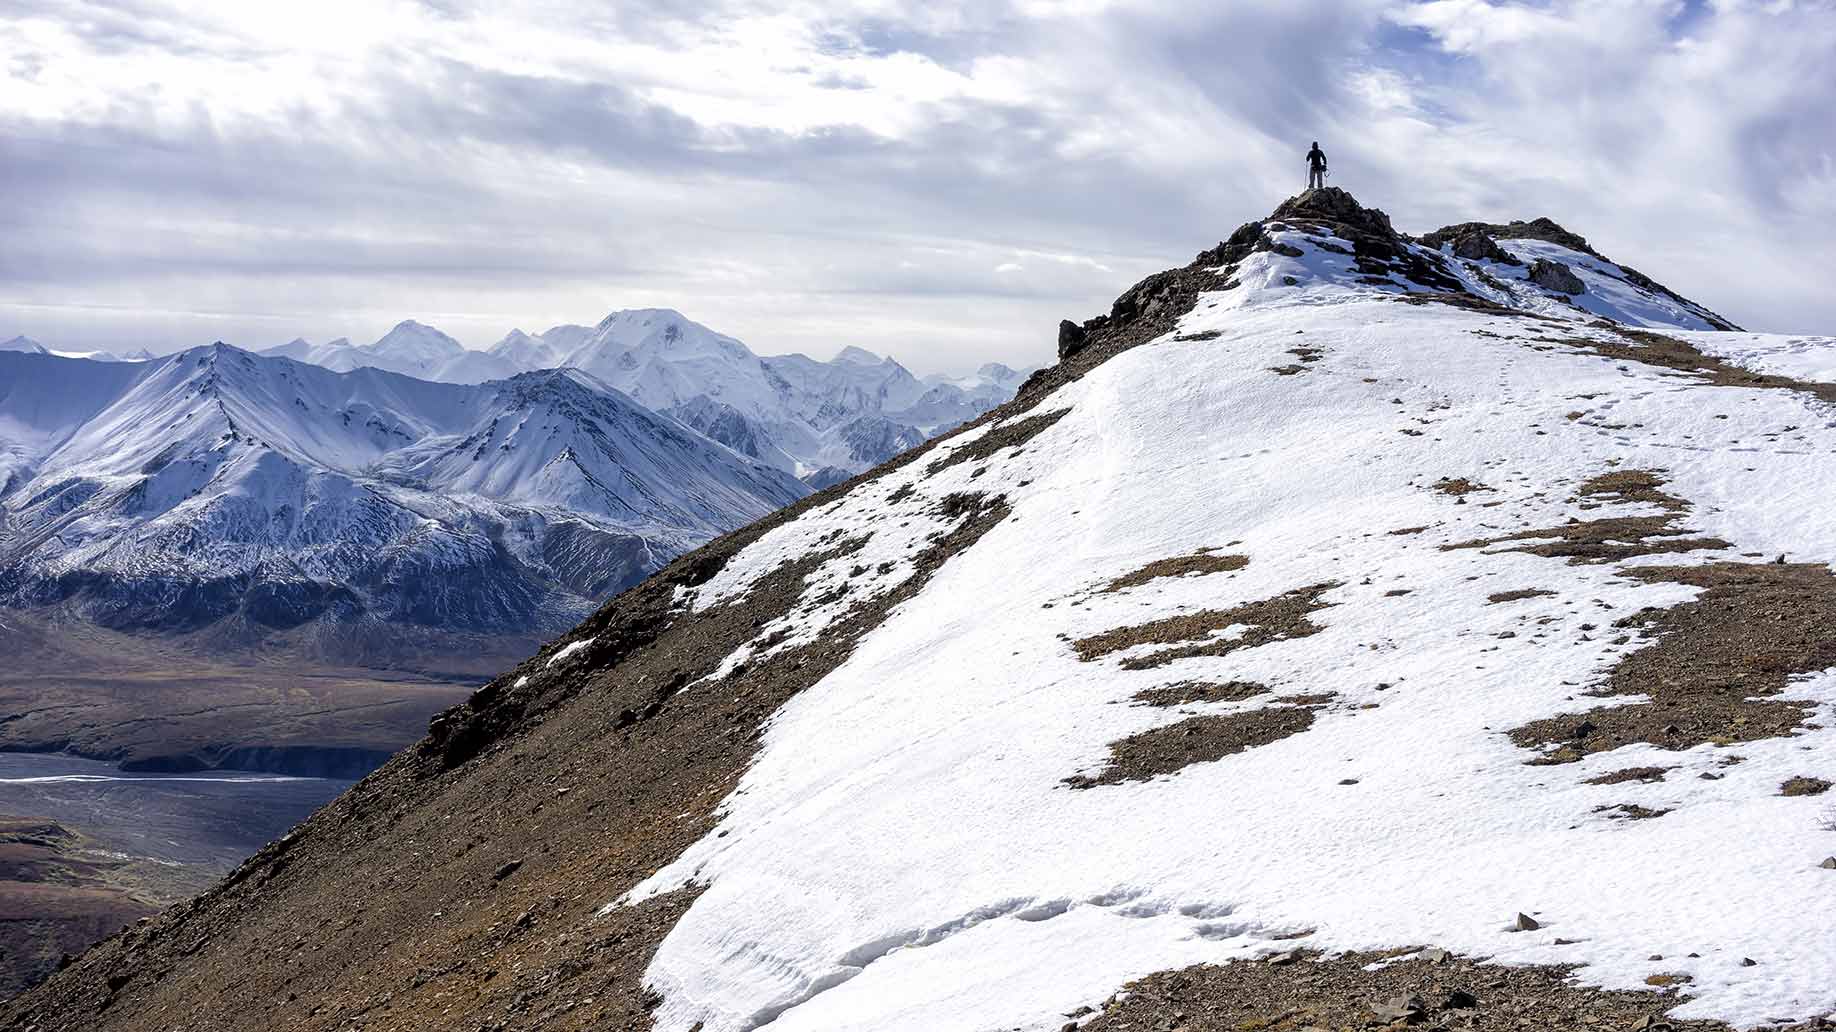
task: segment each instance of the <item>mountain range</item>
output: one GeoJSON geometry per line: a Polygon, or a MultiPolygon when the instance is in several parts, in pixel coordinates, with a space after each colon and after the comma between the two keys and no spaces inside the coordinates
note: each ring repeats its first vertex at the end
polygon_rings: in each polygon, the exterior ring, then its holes
{"type": "Polygon", "coordinates": [[[1191,260],[1129,287],[1102,316],[1059,326],[1059,362],[1028,379],[1015,399],[832,490],[801,500],[678,558],[432,721],[426,736],[193,901],[114,935],[0,1011],[11,1027],[134,1029],[354,1028],[750,1030],[1491,1028],[1712,1030],[1825,1027],[1836,1007],[1828,918],[1836,871],[1828,792],[1836,780],[1836,439],[1830,337],[1747,333],[1548,222],[1470,223],[1414,238],[1337,188],[1297,196],[1191,260]]]}
{"type": "Polygon", "coordinates": [[[261,352],[343,371],[369,367],[442,382],[477,383],[538,369],[567,368],[583,370],[648,407],[683,422],[747,456],[795,474],[817,489],[842,480],[1010,399],[1026,374],[993,362],[967,377],[930,376],[921,381],[896,361],[850,346],[826,363],[799,354],[760,357],[741,342],[663,308],[616,311],[594,326],[559,325],[534,336],[515,329],[486,351],[473,351],[436,329],[408,319],[368,346],[341,339],[315,345],[300,339],[261,352]]]}
{"type": "Polygon", "coordinates": [[[67,607],[106,627],[177,631],[211,626],[230,638],[313,625],[345,638],[355,625],[407,623],[461,631],[508,632],[569,626],[602,599],[703,540],[754,520],[810,491],[787,473],[746,459],[576,369],[535,371],[477,385],[436,383],[367,367],[344,372],[213,344],[142,363],[103,363],[30,354],[0,353],[0,436],[10,447],[0,475],[0,600],[17,608],[67,607]]]}
{"type": "Polygon", "coordinates": [[[80,352],[50,349],[37,341],[22,334],[0,343],[0,352],[10,352],[51,355],[68,358],[81,358],[104,362],[135,362],[151,360],[155,357],[149,350],[141,349],[123,354],[102,350],[84,351],[80,352]]]}
{"type": "Polygon", "coordinates": [[[994,364],[968,380],[921,382],[896,362],[851,348],[829,363],[795,355],[761,360],[741,343],[665,310],[615,312],[596,327],[556,327],[535,338],[514,332],[490,352],[468,351],[438,330],[407,320],[372,345],[290,343],[258,355],[219,344],[137,362],[69,358],[20,337],[0,351],[0,604],[69,610],[109,628],[191,631],[207,627],[225,644],[307,627],[349,642],[360,628],[405,624],[469,632],[556,632],[683,551],[880,462],[1011,397],[1021,374],[994,364]]]}

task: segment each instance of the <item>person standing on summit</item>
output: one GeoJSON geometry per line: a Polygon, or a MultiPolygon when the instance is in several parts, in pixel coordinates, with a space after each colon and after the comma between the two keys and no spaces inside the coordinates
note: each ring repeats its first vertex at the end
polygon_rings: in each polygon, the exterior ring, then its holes
{"type": "Polygon", "coordinates": [[[1318,142],[1314,141],[1310,150],[1306,156],[1309,167],[1309,182],[1308,189],[1323,188],[1325,184],[1325,177],[1327,169],[1327,159],[1318,142]]]}

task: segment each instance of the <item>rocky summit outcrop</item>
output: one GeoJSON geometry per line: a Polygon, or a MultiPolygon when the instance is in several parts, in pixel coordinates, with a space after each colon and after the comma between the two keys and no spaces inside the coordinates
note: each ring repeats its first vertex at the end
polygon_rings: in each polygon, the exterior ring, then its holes
{"type": "Polygon", "coordinates": [[[1518,220],[1503,224],[1468,222],[1445,227],[1421,236],[1421,243],[1438,250],[1447,242],[1470,238],[1475,235],[1497,239],[1545,241],[1596,258],[1602,257],[1590,246],[1585,238],[1567,230],[1547,216],[1528,221],[1518,220]]]}
{"type": "Polygon", "coordinates": [[[1576,276],[1570,267],[1560,262],[1538,257],[1531,265],[1528,275],[1530,282],[1555,292],[1572,296],[1586,292],[1587,288],[1580,278],[1576,276]]]}
{"type": "Polygon", "coordinates": [[[1623,277],[1612,263],[1547,240],[1494,239],[1518,264],[1428,247],[1336,189],[1297,197],[1064,334],[1082,343],[985,417],[680,557],[433,722],[427,736],[196,900],[115,935],[0,1012],[0,1028],[403,1030],[1083,1029],[1427,1027],[1511,1029],[1810,1027],[1836,1008],[1823,907],[1832,885],[1815,784],[1835,779],[1836,732],[1818,676],[1836,664],[1836,533],[1814,503],[1836,479],[1836,439],[1818,414],[1836,387],[1791,373],[1787,340],[1714,341],[1698,311],[1623,277]],[[1560,300],[1525,277],[1534,260],[1564,261],[1589,290],[1560,300]]]}
{"type": "Polygon", "coordinates": [[[1477,261],[1491,261],[1503,264],[1522,264],[1517,258],[1499,246],[1495,239],[1481,230],[1471,229],[1451,239],[1451,251],[1457,257],[1477,261]]]}

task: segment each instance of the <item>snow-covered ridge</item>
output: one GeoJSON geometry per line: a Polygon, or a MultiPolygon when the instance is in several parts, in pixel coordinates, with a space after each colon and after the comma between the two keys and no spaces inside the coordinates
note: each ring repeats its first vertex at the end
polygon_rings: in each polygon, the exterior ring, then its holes
{"type": "Polygon", "coordinates": [[[1340,951],[1429,944],[1506,964],[1574,964],[1582,984],[1646,991],[1653,975],[1690,979],[1673,1014],[1753,1026],[1836,1010],[1836,960],[1827,947],[1836,836],[1820,799],[1780,791],[1793,778],[1836,780],[1836,675],[1799,673],[1775,699],[1803,704],[1802,725],[1671,747],[1638,741],[1544,766],[1510,731],[1603,706],[1589,691],[1658,637],[1645,615],[1699,599],[1704,589],[1653,570],[1789,557],[1812,575],[1836,558],[1836,422],[1815,384],[1734,386],[1636,356],[1645,343],[1617,327],[1653,327],[1747,368],[1804,377],[1832,368],[1819,339],[1708,332],[1711,314],[1591,254],[1546,240],[1492,239],[1500,253],[1468,259],[1393,235],[1387,248],[1278,211],[1230,259],[1230,276],[1157,340],[1112,357],[1005,422],[1055,414],[1022,446],[951,464],[1004,425],[989,423],[762,536],[684,600],[697,611],[739,598],[768,574],[844,539],[864,543],[808,574],[807,605],[763,626],[723,669],[821,638],[857,601],[907,582],[915,555],[954,524],[950,497],[1001,495],[1012,513],[859,641],[848,660],[779,711],[716,830],[613,907],[693,884],[705,886],[647,971],[659,1029],[1060,1028],[1068,1013],[1154,971],[1304,949],[1340,951]],[[1285,710],[1308,713],[1304,729],[1146,779],[1073,787],[1111,762],[1113,746],[1189,720],[1285,710]],[[1305,591],[1318,601],[1300,630],[1253,638],[1247,621],[1172,638],[1208,646],[1169,660],[1164,633],[1106,651],[1078,644],[1180,618],[1236,611],[1305,591]],[[1534,553],[1577,523],[1659,516],[1679,521],[1654,552],[1534,553]],[[1247,699],[1151,704],[1143,698],[1186,683],[1266,685],[1247,699]],[[1104,590],[1154,563],[1227,553],[1245,561],[1104,590]],[[1663,487],[1645,498],[1592,486],[1633,470],[1663,487]]]}
{"type": "Polygon", "coordinates": [[[531,373],[478,385],[435,383],[364,366],[345,373],[214,344],[140,364],[71,361],[31,354],[0,354],[0,588],[11,605],[73,604],[104,622],[196,627],[238,613],[259,625],[288,627],[312,620],[365,618],[494,631],[555,630],[688,548],[800,498],[809,490],[784,472],[751,461],[577,370],[531,373]]]}

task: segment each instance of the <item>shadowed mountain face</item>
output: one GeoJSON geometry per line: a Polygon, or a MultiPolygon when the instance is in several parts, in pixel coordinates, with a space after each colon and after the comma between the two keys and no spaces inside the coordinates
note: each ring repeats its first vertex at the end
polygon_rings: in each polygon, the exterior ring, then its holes
{"type": "Polygon", "coordinates": [[[1550,234],[1411,239],[1340,191],[1314,191],[1119,297],[1107,315],[1061,328],[1061,360],[979,421],[682,556],[432,722],[427,736],[193,902],[102,943],[4,1013],[18,1027],[234,1029],[254,1013],[291,1028],[741,1029],[1359,1026],[1724,1028],[1813,1022],[1836,1008],[1826,931],[1829,839],[1819,821],[1836,751],[1836,584],[1828,366],[1811,339],[1713,331],[1710,312],[1550,234]]]}

